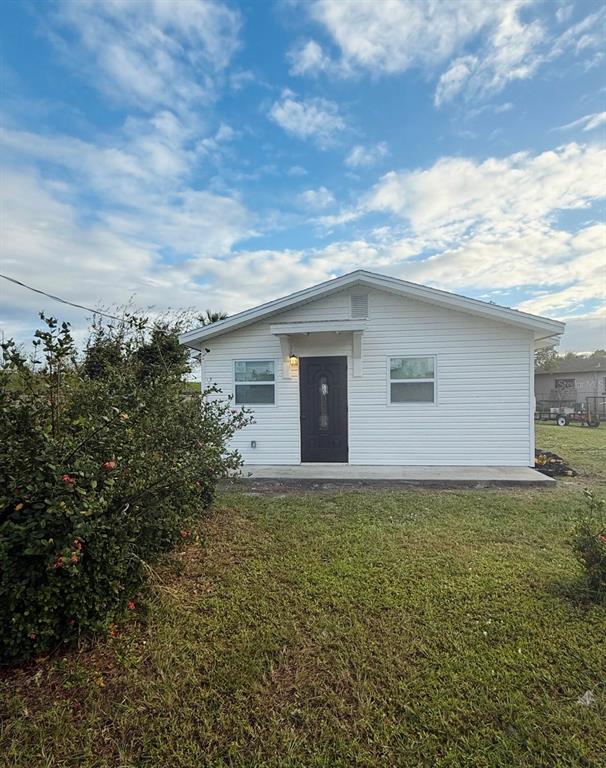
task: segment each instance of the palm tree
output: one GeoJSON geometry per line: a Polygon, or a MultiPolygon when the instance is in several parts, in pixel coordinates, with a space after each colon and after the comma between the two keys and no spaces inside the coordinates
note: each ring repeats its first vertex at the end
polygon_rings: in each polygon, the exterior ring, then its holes
{"type": "Polygon", "coordinates": [[[228,314],[221,311],[213,311],[209,309],[206,309],[205,312],[198,316],[198,320],[201,322],[202,326],[206,326],[221,320],[227,318],[228,314]]]}

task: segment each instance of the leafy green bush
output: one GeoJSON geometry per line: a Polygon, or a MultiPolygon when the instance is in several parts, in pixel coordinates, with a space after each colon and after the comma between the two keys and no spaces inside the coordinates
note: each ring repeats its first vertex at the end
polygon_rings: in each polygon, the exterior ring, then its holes
{"type": "Polygon", "coordinates": [[[185,394],[182,376],[187,367],[187,351],[178,345],[175,329],[129,316],[117,327],[94,325],[83,360],[77,361],[69,326],[41,316],[47,326],[36,333],[35,345],[43,360],[26,361],[12,342],[5,344],[5,363],[0,372],[0,657],[5,663],[47,651],[86,632],[103,631],[133,605],[144,578],[146,563],[187,534],[188,521],[210,503],[217,480],[240,467],[240,454],[226,449],[227,440],[247,421],[247,415],[231,411],[226,402],[185,394]]]}
{"type": "Polygon", "coordinates": [[[577,558],[584,568],[591,592],[600,599],[606,598],[606,503],[604,499],[598,499],[589,491],[585,489],[584,494],[586,502],[584,509],[580,512],[573,531],[572,545],[577,558]]]}

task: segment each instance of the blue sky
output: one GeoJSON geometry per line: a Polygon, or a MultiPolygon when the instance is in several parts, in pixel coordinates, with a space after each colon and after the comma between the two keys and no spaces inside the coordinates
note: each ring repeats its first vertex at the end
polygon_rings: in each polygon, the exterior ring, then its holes
{"type": "MultiPolygon", "coordinates": [[[[606,149],[606,10],[601,2],[532,2],[523,0],[434,2],[325,0],[225,3],[205,1],[6,2],[1,6],[2,87],[0,97],[1,272],[88,307],[133,302],[140,307],[239,310],[360,267],[564,320],[569,324],[561,348],[583,351],[606,345],[606,149]]],[[[58,306],[3,281],[0,287],[0,327],[21,340],[31,334],[39,308],[61,314],[79,330],[86,325],[86,314],[58,306]]]]}

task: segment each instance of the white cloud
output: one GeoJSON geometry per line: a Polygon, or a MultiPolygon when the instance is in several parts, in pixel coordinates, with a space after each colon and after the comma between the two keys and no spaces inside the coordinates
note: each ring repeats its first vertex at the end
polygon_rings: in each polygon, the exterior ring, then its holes
{"type": "MultiPolygon", "coordinates": [[[[373,213],[373,229],[318,248],[234,252],[240,241],[254,233],[255,221],[238,196],[191,188],[191,166],[204,161],[198,126],[165,110],[145,120],[128,120],[123,131],[89,142],[6,129],[0,141],[5,150],[4,197],[0,202],[6,223],[2,250],[8,273],[64,297],[89,305],[127,301],[133,293],[139,305],[200,306],[211,295],[213,306],[232,312],[361,266],[466,294],[525,288],[527,298],[519,308],[565,318],[587,314],[587,307],[603,301],[606,227],[592,220],[591,206],[606,195],[602,179],[606,151],[597,146],[570,144],[541,154],[521,153],[479,161],[469,158],[445,157],[427,168],[387,173],[355,205],[317,220],[331,227],[363,220],[364,214],[373,213]],[[560,211],[585,211],[585,221],[577,233],[559,222],[560,211]],[[44,178],[31,172],[32,162],[44,167],[44,178]]],[[[42,305],[37,297],[11,287],[0,320],[10,329],[23,327],[25,317],[33,318],[42,305]]],[[[320,212],[333,203],[331,191],[322,187],[307,189],[300,201],[320,212]]],[[[226,126],[208,134],[211,141],[230,140],[232,133],[226,126]]]]}
{"type": "Polygon", "coordinates": [[[474,56],[466,56],[459,58],[452,63],[447,71],[441,75],[436,90],[434,98],[434,103],[437,107],[452,99],[461,92],[466,85],[478,65],[478,59],[474,56]]]}
{"type": "MultiPolygon", "coordinates": [[[[55,188],[33,173],[22,170],[11,172],[5,169],[1,176],[0,199],[6,222],[3,231],[3,255],[4,269],[8,274],[56,295],[92,307],[107,306],[114,302],[127,303],[134,292],[142,304],[162,302],[165,289],[151,290],[145,276],[153,277],[166,285],[166,279],[171,284],[169,267],[163,269],[158,256],[145,240],[127,239],[116,234],[103,224],[83,224],[74,206],[58,200],[55,188]]],[[[75,322],[81,328],[85,314],[48,301],[36,294],[5,284],[2,289],[3,299],[0,320],[10,334],[18,329],[27,332],[41,309],[75,322]]],[[[171,287],[174,297],[179,293],[174,283],[171,287]]]]}
{"type": "MultiPolygon", "coordinates": [[[[234,191],[217,192],[221,182],[209,173],[237,134],[224,122],[213,128],[210,115],[202,113],[227,79],[227,68],[239,44],[240,13],[214,0],[189,0],[172,4],[162,0],[63,0],[39,19],[46,33],[66,61],[81,72],[89,85],[131,113],[112,131],[91,133],[88,139],[24,130],[4,118],[0,138],[2,210],[7,223],[3,230],[3,257],[10,273],[41,288],[87,305],[127,301],[133,293],[141,304],[189,306],[199,302],[198,263],[207,257],[224,258],[239,240],[256,235],[253,216],[234,191]],[[215,178],[211,186],[203,178],[215,178]]],[[[17,292],[2,308],[17,328],[43,300],[17,292]]]]}
{"type": "Polygon", "coordinates": [[[462,158],[445,157],[427,169],[387,173],[357,205],[319,220],[329,228],[361,219],[367,212],[392,214],[392,223],[366,242],[368,248],[364,251],[357,247],[356,254],[363,253],[367,261],[359,266],[383,269],[411,280],[457,291],[511,289],[526,287],[527,291],[538,293],[548,287],[549,291],[524,305],[528,309],[564,316],[576,312],[587,301],[603,301],[606,282],[606,225],[588,222],[576,233],[558,225],[559,212],[570,210],[587,210],[606,195],[603,179],[606,150],[600,147],[570,144],[541,154],[519,153],[501,159],[491,158],[483,162],[462,158]]]}
{"type": "MultiPolygon", "coordinates": [[[[141,304],[192,306],[197,300],[196,259],[225,256],[240,239],[254,235],[253,218],[238,197],[190,187],[191,170],[201,155],[197,133],[166,111],[147,120],[127,119],[123,130],[89,143],[67,136],[47,136],[8,128],[0,133],[0,190],[3,219],[3,259],[8,273],[62,297],[92,306],[102,303],[126,302],[133,293],[141,304]],[[36,164],[45,169],[43,175],[31,170],[36,164]]],[[[12,319],[35,316],[35,308],[41,306],[39,296],[23,297],[13,290],[3,309],[12,319]]],[[[228,131],[220,126],[213,139],[228,138],[228,131]]]]}
{"type": "Polygon", "coordinates": [[[572,5],[562,5],[557,9],[555,14],[556,18],[559,23],[563,23],[569,19],[574,9],[572,5]]]}
{"type": "Polygon", "coordinates": [[[295,165],[288,168],[287,173],[288,176],[299,177],[308,175],[308,171],[303,167],[299,165],[295,165]]]}
{"type": "Polygon", "coordinates": [[[519,309],[540,314],[556,313],[565,316],[576,311],[588,299],[601,301],[606,310],[606,224],[595,224],[581,230],[577,234],[569,236],[566,241],[566,259],[560,259],[555,265],[554,282],[565,285],[562,289],[522,302],[519,309]]]}
{"type": "Polygon", "coordinates": [[[588,116],[588,119],[583,129],[584,131],[588,131],[593,130],[600,127],[606,123],[606,112],[601,112],[588,116]]]}
{"type": "MultiPolygon", "coordinates": [[[[199,125],[189,120],[185,122],[170,112],[164,111],[147,118],[127,118],[121,130],[97,137],[96,141],[84,141],[67,135],[44,135],[12,128],[0,129],[0,154],[4,155],[4,162],[8,164],[42,162],[52,167],[48,176],[63,179],[67,176],[66,194],[72,194],[74,200],[81,192],[96,196],[91,209],[97,214],[122,208],[151,213],[154,208],[178,208],[181,201],[186,199],[189,191],[188,182],[197,165],[210,154],[219,150],[221,144],[232,139],[233,130],[222,123],[212,135],[201,138],[199,125]]],[[[81,201],[82,208],[86,210],[86,203],[81,201]]]]}
{"type": "Polygon", "coordinates": [[[559,347],[560,351],[564,353],[569,351],[586,352],[598,349],[606,349],[606,306],[593,312],[583,315],[566,318],[566,330],[559,347]]]}
{"type": "Polygon", "coordinates": [[[112,100],[135,105],[141,109],[151,111],[166,107],[177,110],[214,98],[215,77],[227,66],[239,44],[238,35],[241,21],[239,13],[214,0],[189,0],[185,2],[165,2],[161,0],[127,0],[100,2],[89,0],[62,0],[55,9],[50,34],[53,41],[74,67],[88,74],[88,81],[112,100]],[[64,29],[76,35],[68,41],[63,34],[64,29]]]}
{"type": "Polygon", "coordinates": [[[332,205],[336,201],[333,195],[326,187],[322,186],[317,189],[308,189],[301,193],[298,197],[301,204],[305,207],[315,211],[322,210],[332,205]]]}
{"type": "Polygon", "coordinates": [[[369,167],[374,165],[387,155],[388,149],[386,142],[381,142],[371,146],[366,147],[362,145],[358,145],[354,146],[348,155],[345,160],[345,164],[353,168],[369,167]]]}
{"type": "MultiPolygon", "coordinates": [[[[384,0],[377,2],[330,0],[315,0],[304,5],[310,17],[324,28],[339,51],[339,56],[332,56],[313,39],[300,44],[289,53],[292,74],[315,75],[322,72],[331,76],[346,77],[365,70],[376,76],[401,73],[411,68],[421,68],[433,75],[439,67],[447,66],[440,76],[434,102],[439,106],[456,97],[477,98],[501,91],[509,82],[531,77],[540,66],[565,54],[584,57],[591,66],[604,43],[604,22],[606,10],[600,9],[558,34],[552,28],[541,7],[528,0],[505,0],[481,3],[474,0],[443,0],[439,2],[410,2],[406,0],[384,0]]],[[[556,13],[558,22],[565,23],[570,14],[561,7],[556,13]]]]}
{"type": "Polygon", "coordinates": [[[229,84],[234,91],[239,91],[252,83],[257,82],[257,78],[253,72],[249,70],[242,70],[240,71],[232,72],[229,77],[229,84]]]}
{"type": "Polygon", "coordinates": [[[590,131],[602,126],[602,125],[606,124],[606,112],[600,112],[586,115],[573,122],[560,126],[554,130],[558,130],[562,131],[582,127],[582,131],[590,131]]]}
{"type": "Polygon", "coordinates": [[[416,234],[432,233],[451,238],[463,236],[472,230],[489,227],[490,231],[505,234],[517,231],[527,223],[545,220],[558,210],[583,208],[606,194],[602,170],[606,161],[606,150],[595,146],[581,146],[573,143],[538,155],[518,153],[503,159],[491,158],[481,163],[463,158],[444,157],[427,170],[388,173],[379,181],[366,200],[366,209],[389,211],[408,220],[416,234]]]}
{"type": "MultiPolygon", "coordinates": [[[[474,13],[464,2],[412,3],[399,0],[385,0],[376,3],[364,2],[343,3],[338,0],[318,0],[306,6],[312,18],[324,26],[340,49],[344,67],[367,69],[375,73],[395,73],[404,71],[413,66],[438,64],[453,55],[463,42],[479,32],[495,13],[491,3],[474,3],[474,13]]],[[[325,66],[324,59],[317,56],[316,60],[325,66]]],[[[310,72],[312,60],[305,71],[310,72]]]]}
{"type": "MultiPolygon", "coordinates": [[[[37,288],[92,308],[105,308],[132,303],[135,307],[161,313],[169,307],[199,309],[207,305],[210,291],[214,305],[222,298],[216,291],[216,280],[210,286],[206,280],[205,262],[209,258],[224,259],[238,239],[246,235],[250,216],[236,201],[200,192],[185,193],[171,207],[160,200],[148,210],[137,210],[91,220],[83,215],[82,207],[62,199],[66,186],[51,182],[24,168],[13,170],[4,168],[0,177],[0,207],[3,212],[3,271],[37,288]]],[[[86,321],[86,313],[57,303],[13,285],[3,284],[0,323],[8,335],[15,335],[21,341],[29,341],[40,309],[72,322],[79,336],[86,321]]],[[[216,305],[233,312],[235,302],[216,305]]],[[[246,294],[242,290],[240,302],[246,294]]]]}
{"type": "Polygon", "coordinates": [[[346,128],[345,122],[334,102],[321,98],[300,99],[292,91],[286,90],[281,94],[281,99],[273,104],[269,113],[270,118],[287,132],[301,139],[313,139],[321,149],[327,148],[335,143],[336,136],[346,128]]]}
{"type": "Polygon", "coordinates": [[[349,69],[346,64],[342,64],[333,60],[326,54],[321,46],[314,40],[308,40],[308,41],[300,43],[287,53],[287,57],[290,63],[289,74],[301,76],[306,75],[315,76],[322,72],[342,76],[349,74],[349,69]]]}
{"type": "Polygon", "coordinates": [[[492,24],[482,50],[478,56],[466,56],[455,59],[441,76],[435,93],[434,102],[438,107],[463,92],[468,97],[483,96],[501,91],[509,81],[529,78],[540,65],[541,59],[538,50],[546,34],[539,20],[524,24],[520,19],[519,12],[524,3],[516,1],[494,5],[498,12],[492,24]]]}

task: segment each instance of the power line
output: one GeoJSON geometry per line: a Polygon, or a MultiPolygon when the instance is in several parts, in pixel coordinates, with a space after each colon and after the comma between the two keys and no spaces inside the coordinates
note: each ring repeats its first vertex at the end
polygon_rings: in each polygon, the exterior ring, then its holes
{"type": "Polygon", "coordinates": [[[124,319],[119,317],[69,301],[41,290],[28,285],[14,278],[1,274],[0,277],[17,285],[25,288],[31,291],[42,295],[61,303],[99,315],[113,319],[121,322],[124,319]]]}

